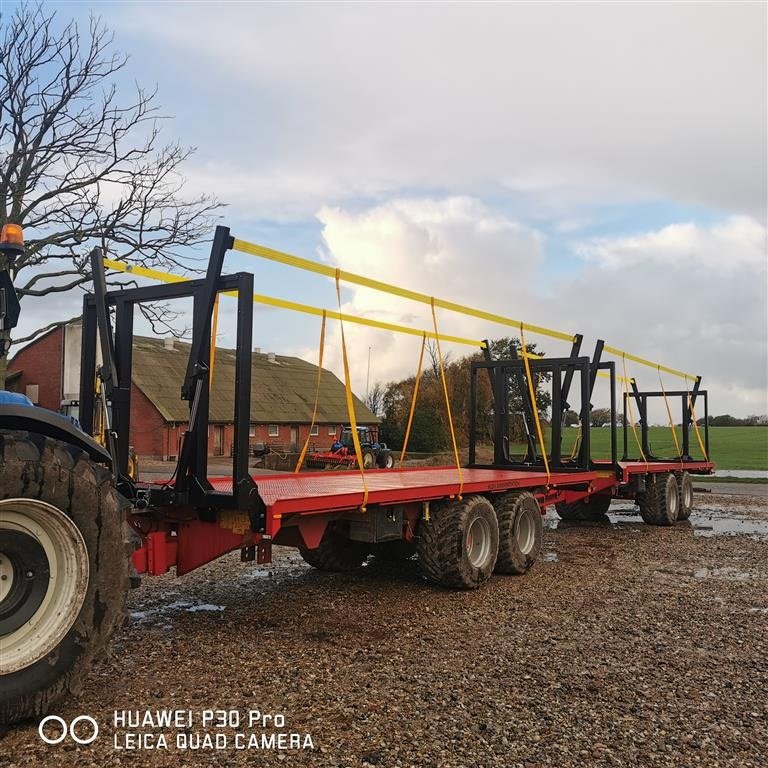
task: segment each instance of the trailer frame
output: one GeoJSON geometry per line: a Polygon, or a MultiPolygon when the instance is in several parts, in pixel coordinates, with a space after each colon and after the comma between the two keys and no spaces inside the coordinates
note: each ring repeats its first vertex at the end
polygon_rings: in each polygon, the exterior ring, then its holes
{"type": "MultiPolygon", "coordinates": [[[[362,542],[388,540],[397,535],[411,542],[420,520],[429,518],[430,505],[477,494],[492,501],[501,495],[522,491],[533,493],[542,513],[548,505],[575,502],[593,495],[614,496],[642,491],[648,475],[680,472],[709,473],[714,468],[710,461],[693,461],[690,456],[641,462],[617,458],[615,363],[601,361],[605,342],[598,340],[592,358],[580,355],[582,336],[574,336],[570,357],[520,360],[513,348],[511,359],[475,361],[471,367],[470,460],[467,468],[447,467],[365,471],[367,492],[359,475],[341,470],[252,477],[248,470],[248,436],[250,420],[253,274],[222,275],[224,258],[234,241],[228,228],[219,225],[215,231],[206,276],[163,285],[107,290],[101,249],[91,252],[95,292],[84,297],[80,396],[82,425],[87,432],[92,427],[97,343],[101,346],[104,402],[108,403],[108,444],[118,489],[131,505],[127,519],[138,540],[131,559],[136,574],[160,575],[175,566],[178,576],[237,549],[244,561],[270,562],[272,543],[313,549],[319,545],[330,522],[344,521],[362,542]],[[192,343],[180,397],[189,402],[189,422],[171,479],[157,483],[134,482],[127,475],[134,311],[138,303],[193,298],[192,343]],[[211,318],[217,294],[237,293],[237,345],[235,367],[234,452],[230,477],[208,478],[208,442],[211,318]],[[589,439],[589,417],[596,376],[607,375],[610,381],[612,459],[605,461],[591,459],[589,439]],[[494,460],[488,464],[477,462],[475,437],[477,380],[481,370],[491,379],[494,407],[494,460]],[[552,390],[552,440],[546,463],[533,435],[536,403],[531,403],[526,384],[526,365],[532,377],[549,376],[552,390]],[[513,380],[520,390],[527,435],[526,456],[516,462],[504,447],[509,386],[513,380]],[[561,455],[562,424],[574,378],[578,376],[581,389],[579,413],[583,437],[577,457],[565,458],[561,455]],[[360,509],[367,496],[367,510],[360,509]]],[[[656,393],[634,392],[632,396],[644,406],[656,393]]],[[[699,393],[697,382],[690,409],[699,393]]]]}

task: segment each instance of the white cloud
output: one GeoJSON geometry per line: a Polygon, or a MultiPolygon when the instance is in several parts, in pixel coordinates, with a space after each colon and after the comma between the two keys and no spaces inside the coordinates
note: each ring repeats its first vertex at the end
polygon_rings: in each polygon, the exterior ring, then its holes
{"type": "MultiPolygon", "coordinates": [[[[225,179],[212,188],[225,200],[256,205],[266,203],[279,209],[314,212],[320,204],[345,203],[353,196],[381,190],[382,197],[401,195],[404,189],[444,189],[479,195],[504,192],[535,198],[542,208],[636,199],[672,199],[763,219],[766,213],[766,6],[758,3],[660,4],[511,4],[225,5],[143,5],[138,13],[118,5],[104,8],[125,44],[138,50],[149,41],[172,65],[195,73],[200,103],[215,111],[217,120],[190,126],[197,137],[209,124],[216,141],[201,142],[199,161],[236,169],[234,192],[225,179]]],[[[202,166],[200,176],[210,181],[210,168],[202,166]]]]}
{"type": "MultiPolygon", "coordinates": [[[[321,211],[327,259],[342,268],[443,298],[553,328],[585,334],[585,351],[599,338],[626,351],[702,377],[711,397],[710,412],[741,414],[767,410],[765,229],[745,218],[732,218],[706,229],[685,223],[632,238],[604,239],[575,246],[591,258],[582,274],[556,282],[547,298],[535,294],[532,275],[542,258],[542,236],[466,197],[441,200],[399,200],[355,214],[336,208],[321,211]]],[[[353,384],[357,391],[364,391],[367,348],[372,347],[373,370],[371,381],[399,378],[415,372],[419,340],[348,324],[345,328],[353,364],[353,384]]],[[[355,286],[343,310],[418,328],[432,328],[428,307],[355,286]]],[[[514,334],[512,329],[443,311],[439,313],[440,331],[479,339],[514,334]]],[[[638,378],[641,388],[658,389],[657,372],[631,363],[628,372],[638,378]]],[[[326,360],[340,372],[339,341],[332,330],[326,360]]],[[[550,354],[566,354],[567,345],[530,334],[550,354]]],[[[469,347],[445,345],[455,356],[472,352],[469,347]]],[[[667,390],[683,383],[665,374],[667,390]]],[[[308,359],[314,359],[315,350],[305,350],[308,359]]]]}
{"type": "Polygon", "coordinates": [[[640,265],[652,265],[659,267],[670,265],[693,271],[703,268],[727,271],[744,270],[766,271],[766,229],[748,216],[732,216],[722,223],[706,228],[700,227],[693,223],[673,224],[658,230],[634,236],[619,238],[595,238],[576,246],[577,253],[588,261],[593,261],[605,267],[619,269],[640,265]]]}

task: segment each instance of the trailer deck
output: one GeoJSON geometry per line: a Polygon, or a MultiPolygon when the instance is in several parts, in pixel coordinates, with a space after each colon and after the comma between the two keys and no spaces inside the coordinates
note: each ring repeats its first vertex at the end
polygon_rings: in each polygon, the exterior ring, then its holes
{"type": "MultiPolygon", "coordinates": [[[[594,471],[556,472],[547,477],[546,472],[476,468],[462,468],[463,495],[495,493],[516,489],[535,489],[543,507],[565,498],[573,500],[595,492],[606,492],[630,484],[635,475],[674,472],[682,469],[680,462],[656,462],[647,464],[641,461],[617,462],[622,476],[619,480],[610,462],[606,461],[602,467],[597,461],[594,471]]],[[[308,515],[356,509],[362,504],[363,490],[360,475],[349,471],[323,471],[253,476],[258,491],[267,508],[267,534],[274,536],[279,529],[281,517],[289,515],[308,515]]],[[[365,474],[368,491],[368,504],[387,506],[419,503],[455,496],[459,489],[459,476],[455,466],[388,470],[369,470],[365,474]]],[[[715,468],[711,462],[688,462],[682,468],[689,472],[707,474],[715,468]]],[[[215,490],[232,493],[232,478],[214,478],[210,480],[215,490]]]]}

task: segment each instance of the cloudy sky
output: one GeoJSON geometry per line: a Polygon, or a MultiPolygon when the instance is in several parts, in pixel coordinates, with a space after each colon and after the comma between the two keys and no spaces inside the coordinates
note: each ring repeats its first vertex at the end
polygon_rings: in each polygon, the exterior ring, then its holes
{"type": "MultiPolygon", "coordinates": [[[[224,220],[237,236],[486,310],[585,335],[588,350],[597,337],[628,351],[704,377],[713,411],[744,415],[768,410],[766,234],[766,4],[732,3],[501,4],[264,4],[94,3],[90,6],[115,31],[117,47],[131,54],[130,75],[144,85],[158,85],[160,101],[173,117],[164,130],[199,149],[186,167],[189,190],[211,192],[228,204],[224,220]]],[[[419,341],[350,325],[347,333],[358,392],[364,390],[369,346],[373,380],[387,380],[414,372],[419,341]]],[[[227,268],[253,270],[258,292],[327,307],[335,306],[334,285],[325,279],[233,254],[227,268]]],[[[262,348],[315,359],[319,321],[315,318],[262,309],[256,315],[254,342],[262,348]]],[[[428,308],[349,288],[343,296],[347,311],[422,328],[431,324],[428,308]]],[[[441,311],[440,329],[471,338],[499,337],[509,330],[441,311]]],[[[86,19],[89,8],[82,3],[56,3],[59,15],[86,19]]],[[[657,372],[630,365],[642,388],[658,388],[657,372]]],[[[566,354],[566,344],[530,335],[550,354],[566,354]]],[[[334,327],[328,345],[329,365],[338,370],[340,352],[334,327]]],[[[221,343],[233,343],[232,310],[224,311],[221,343]]],[[[30,308],[24,322],[35,323],[62,307],[30,308]]],[[[455,356],[472,350],[447,346],[455,356]]]]}

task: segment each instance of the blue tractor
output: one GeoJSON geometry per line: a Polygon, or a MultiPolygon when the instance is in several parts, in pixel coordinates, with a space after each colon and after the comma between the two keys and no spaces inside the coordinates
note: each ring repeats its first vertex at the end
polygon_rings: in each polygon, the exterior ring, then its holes
{"type": "MultiPolygon", "coordinates": [[[[35,406],[22,394],[0,391],[0,725],[42,715],[77,685],[123,619],[125,597],[130,583],[124,501],[115,488],[112,453],[80,429],[75,419],[35,406]]],[[[0,344],[5,355],[9,346],[9,333],[18,323],[20,307],[13,283],[14,262],[24,249],[22,230],[17,224],[5,224],[0,235],[0,344]]]]}

